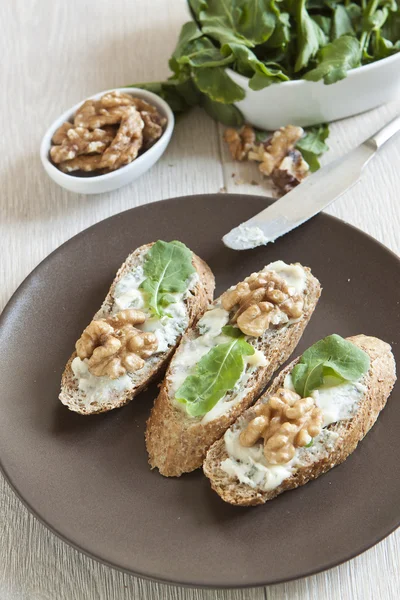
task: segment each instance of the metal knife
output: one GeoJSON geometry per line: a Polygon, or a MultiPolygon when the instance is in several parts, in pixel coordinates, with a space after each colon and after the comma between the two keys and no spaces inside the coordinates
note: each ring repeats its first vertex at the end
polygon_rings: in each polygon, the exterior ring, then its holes
{"type": "Polygon", "coordinates": [[[380,148],[394,135],[400,131],[400,116],[398,116],[362,144],[343,156],[317,171],[286,195],[258,214],[232,230],[223,237],[223,241],[226,246],[235,250],[242,250],[249,249],[272,242],[302,224],[328,206],[358,182],[364,168],[380,148]]]}

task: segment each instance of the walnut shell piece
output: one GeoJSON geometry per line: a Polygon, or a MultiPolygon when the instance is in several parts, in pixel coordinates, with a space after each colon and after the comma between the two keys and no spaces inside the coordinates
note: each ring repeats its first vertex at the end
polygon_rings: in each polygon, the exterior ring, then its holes
{"type": "Polygon", "coordinates": [[[256,417],[250,421],[246,428],[240,434],[239,441],[245,447],[251,447],[262,438],[264,442],[264,455],[268,463],[274,465],[284,464],[290,461],[295,455],[297,448],[303,447],[310,443],[313,437],[317,436],[322,431],[323,418],[322,411],[317,407],[313,398],[309,397],[304,398],[292,391],[284,388],[279,388],[267,403],[258,405],[256,409],[256,417]]]}
{"type": "Polygon", "coordinates": [[[144,323],[146,316],[143,312],[135,309],[126,309],[109,318],[93,320],[85,330],[76,344],[77,355],[82,360],[87,359],[88,369],[91,374],[98,377],[104,376],[114,380],[128,372],[134,372],[144,367],[146,359],[156,352],[158,345],[157,339],[154,333],[142,331],[133,326],[144,323]]]}

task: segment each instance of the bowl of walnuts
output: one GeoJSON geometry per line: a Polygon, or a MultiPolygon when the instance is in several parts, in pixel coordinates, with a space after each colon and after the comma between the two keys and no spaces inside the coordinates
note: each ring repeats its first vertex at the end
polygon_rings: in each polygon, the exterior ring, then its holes
{"type": "Polygon", "coordinates": [[[40,155],[43,166],[50,177],[61,186],[70,191],[85,194],[93,194],[111,191],[130,183],[154,165],[164,152],[170,140],[174,126],[174,116],[168,104],[154,93],[137,88],[119,88],[99,93],[76,105],[61,115],[46,132],[41,143],[40,155]]]}

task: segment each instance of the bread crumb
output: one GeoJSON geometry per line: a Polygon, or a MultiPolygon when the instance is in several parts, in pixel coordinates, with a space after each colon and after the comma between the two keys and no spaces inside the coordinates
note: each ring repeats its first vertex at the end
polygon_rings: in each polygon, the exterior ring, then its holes
{"type": "Polygon", "coordinates": [[[219,189],[219,193],[227,193],[227,188],[224,186],[223,186],[219,189]]]}

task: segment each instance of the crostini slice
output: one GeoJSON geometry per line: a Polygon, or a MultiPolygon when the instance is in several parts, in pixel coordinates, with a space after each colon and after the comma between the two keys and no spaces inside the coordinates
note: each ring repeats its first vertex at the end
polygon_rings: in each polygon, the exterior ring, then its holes
{"type": "Polygon", "coordinates": [[[215,284],[213,275],[207,264],[179,241],[166,242],[160,241],[142,246],[130,254],[119,270],[101,307],[76,344],[76,350],[69,359],[62,377],[60,400],[71,410],[84,415],[96,414],[114,409],[127,403],[149,384],[166,366],[184,332],[190,328],[212,299],[215,284]]]}
{"type": "Polygon", "coordinates": [[[213,488],[226,503],[243,506],[262,504],[284,492],[305,484],[343,462],[354,450],[373,425],[384,407],[396,380],[395,361],[389,344],[374,337],[358,335],[343,340],[340,336],[332,335],[318,342],[281,372],[264,395],[250,408],[241,415],[220,440],[213,444],[207,454],[203,469],[213,488]]]}

